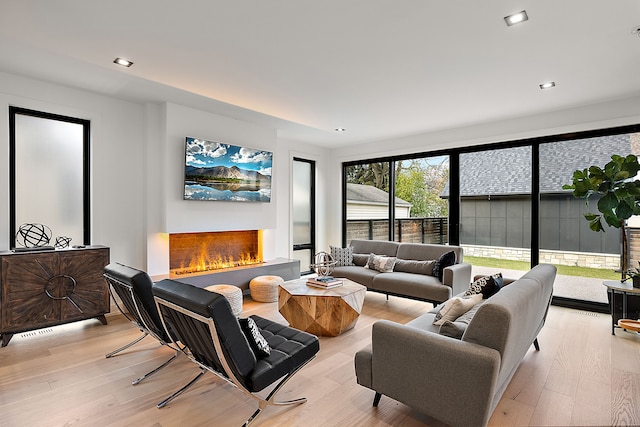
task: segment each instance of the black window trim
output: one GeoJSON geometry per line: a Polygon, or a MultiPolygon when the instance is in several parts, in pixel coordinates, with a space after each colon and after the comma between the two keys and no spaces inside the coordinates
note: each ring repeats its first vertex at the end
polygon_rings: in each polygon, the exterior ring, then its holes
{"type": "MultiPolygon", "coordinates": [[[[460,207],[459,187],[460,181],[459,154],[528,146],[532,147],[532,171],[531,218],[539,218],[540,200],[539,184],[540,180],[539,171],[539,150],[541,144],[581,139],[610,136],[640,132],[640,124],[629,125],[573,132],[483,144],[407,154],[342,162],[342,244],[347,245],[346,185],[347,177],[346,170],[350,166],[372,163],[390,162],[390,172],[395,162],[419,158],[443,156],[449,156],[450,173],[449,233],[449,243],[456,246],[460,243],[459,227],[460,207]]],[[[609,304],[553,296],[553,305],[581,309],[585,309],[598,312],[609,313],[609,304]]],[[[531,268],[539,263],[539,221],[531,221],[531,268]]],[[[389,202],[390,224],[393,224],[394,201],[393,192],[389,191],[389,202]]],[[[393,241],[393,233],[394,227],[390,225],[389,240],[393,241]]]]}

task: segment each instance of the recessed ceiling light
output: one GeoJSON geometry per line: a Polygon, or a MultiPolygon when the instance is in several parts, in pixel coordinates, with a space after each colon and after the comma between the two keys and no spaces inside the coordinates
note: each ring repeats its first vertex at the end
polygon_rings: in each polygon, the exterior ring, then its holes
{"type": "Polygon", "coordinates": [[[548,89],[556,86],[555,82],[551,81],[539,85],[540,89],[548,89]]]}
{"type": "Polygon", "coordinates": [[[344,128],[341,127],[333,129],[337,132],[344,132],[347,130],[344,128]]]}
{"type": "Polygon", "coordinates": [[[507,25],[510,26],[529,20],[527,14],[525,10],[522,11],[505,17],[504,18],[504,19],[507,25]]]}
{"type": "Polygon", "coordinates": [[[131,67],[133,64],[133,62],[123,58],[117,57],[113,62],[119,65],[126,67],[131,67]]]}

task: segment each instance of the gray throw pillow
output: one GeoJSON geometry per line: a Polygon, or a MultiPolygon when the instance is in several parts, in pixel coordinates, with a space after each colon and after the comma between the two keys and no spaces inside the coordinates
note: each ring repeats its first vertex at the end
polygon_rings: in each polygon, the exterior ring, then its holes
{"type": "Polygon", "coordinates": [[[354,265],[364,267],[367,263],[369,256],[369,254],[355,254],[354,252],[353,257],[353,263],[354,265]]]}
{"type": "Polygon", "coordinates": [[[428,275],[432,275],[434,265],[437,261],[433,260],[420,261],[416,260],[409,260],[397,259],[394,267],[394,271],[411,273],[418,274],[428,275]]]}
{"type": "Polygon", "coordinates": [[[353,264],[353,247],[346,247],[346,248],[330,246],[330,253],[333,259],[336,263],[336,266],[348,266],[353,264]]]}
{"type": "Polygon", "coordinates": [[[452,322],[447,320],[440,326],[439,330],[439,334],[445,336],[457,339],[461,339],[466,329],[466,325],[458,322],[452,322]]]}

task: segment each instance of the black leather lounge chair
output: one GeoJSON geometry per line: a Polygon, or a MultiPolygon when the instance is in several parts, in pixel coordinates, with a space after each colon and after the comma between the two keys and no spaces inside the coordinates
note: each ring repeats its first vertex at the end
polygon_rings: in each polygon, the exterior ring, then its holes
{"type": "Polygon", "coordinates": [[[275,401],[275,395],[293,375],[314,358],[319,349],[319,342],[317,336],[256,316],[250,316],[262,337],[253,340],[246,324],[252,322],[234,317],[228,302],[224,296],[190,285],[167,279],[154,284],[153,291],[164,325],[171,330],[179,341],[183,352],[200,368],[200,372],[192,381],[157,405],[160,409],[192,385],[208,371],[227,381],[258,402],[258,408],[243,425],[247,426],[268,406],[306,403],[306,397],[284,402],[275,401]],[[257,393],[277,382],[275,386],[264,398],[257,393]],[[268,342],[268,350],[259,347],[256,341],[264,343],[263,337],[268,342]]]}
{"type": "Polygon", "coordinates": [[[163,327],[152,293],[153,282],[145,272],[117,263],[111,263],[104,268],[104,276],[110,285],[110,292],[117,294],[125,308],[124,310],[114,297],[115,303],[124,316],[143,332],[143,335],[122,347],[109,353],[105,357],[109,358],[137,343],[149,335],[156,339],[161,345],[169,347],[175,352],[171,358],[158,367],[133,381],[133,385],[137,384],[166,366],[176,358],[180,353],[177,349],[170,345],[171,340],[163,327]]]}

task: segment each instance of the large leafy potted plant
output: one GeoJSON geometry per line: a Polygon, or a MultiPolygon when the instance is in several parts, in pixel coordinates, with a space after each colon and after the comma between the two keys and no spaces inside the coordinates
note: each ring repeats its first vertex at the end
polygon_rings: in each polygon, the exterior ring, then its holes
{"type": "Polygon", "coordinates": [[[626,233],[626,220],[635,215],[640,215],[640,180],[634,179],[640,170],[640,164],[636,155],[629,155],[625,157],[613,155],[610,161],[602,168],[598,166],[591,166],[587,169],[577,170],[573,173],[573,185],[563,185],[563,189],[573,190],[573,195],[578,198],[585,198],[588,206],[590,196],[600,196],[597,203],[598,213],[589,212],[584,214],[591,230],[598,232],[604,232],[603,219],[609,226],[621,229],[622,239],[622,261],[621,266],[622,280],[626,279],[629,272],[628,259],[628,243],[626,233]]]}

